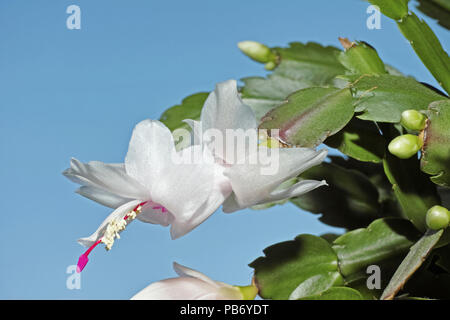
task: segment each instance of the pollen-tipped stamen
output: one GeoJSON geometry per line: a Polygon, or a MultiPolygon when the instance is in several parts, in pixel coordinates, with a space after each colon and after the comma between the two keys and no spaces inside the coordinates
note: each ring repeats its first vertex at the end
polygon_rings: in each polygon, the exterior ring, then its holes
{"type": "MultiPolygon", "coordinates": [[[[132,210],[124,216],[123,220],[112,220],[108,225],[104,235],[99,239],[92,245],[79,257],[76,271],[79,273],[84,269],[89,260],[88,256],[93,249],[99,244],[103,242],[106,246],[106,250],[110,250],[114,242],[114,238],[120,238],[119,233],[124,230],[126,225],[128,221],[134,220],[138,214],[142,212],[142,207],[148,203],[148,200],[139,204],[132,210]]],[[[164,206],[156,205],[151,208],[155,210],[159,209],[164,213],[168,211],[164,206]]]]}

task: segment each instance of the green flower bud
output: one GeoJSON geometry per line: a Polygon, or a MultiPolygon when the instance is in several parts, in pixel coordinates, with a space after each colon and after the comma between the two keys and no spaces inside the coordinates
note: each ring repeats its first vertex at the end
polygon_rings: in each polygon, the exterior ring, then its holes
{"type": "Polygon", "coordinates": [[[258,289],[254,283],[254,281],[251,285],[245,286],[236,286],[240,291],[243,297],[243,300],[254,300],[256,296],[258,293],[258,289]]]}
{"type": "Polygon", "coordinates": [[[445,208],[441,206],[437,205],[435,205],[428,210],[426,216],[426,223],[429,229],[437,230],[442,229],[448,227],[448,226],[450,222],[450,215],[449,211],[445,208]]]}
{"type": "Polygon", "coordinates": [[[412,130],[419,131],[424,129],[426,124],[426,119],[427,119],[425,115],[415,110],[407,110],[402,112],[401,119],[401,125],[407,129],[412,130]]]}
{"type": "Polygon", "coordinates": [[[419,137],[411,134],[404,134],[406,135],[399,136],[393,139],[389,144],[388,149],[390,153],[396,156],[401,159],[407,159],[411,157],[417,153],[421,149],[423,142],[419,137]]]}
{"type": "MultiPolygon", "coordinates": [[[[269,65],[270,68],[273,64],[273,69],[275,66],[276,55],[272,52],[270,48],[265,45],[258,42],[252,41],[243,41],[238,43],[239,49],[246,55],[252,59],[258,62],[265,63],[273,63],[269,65]]],[[[267,64],[266,67],[267,69],[267,64]]]]}

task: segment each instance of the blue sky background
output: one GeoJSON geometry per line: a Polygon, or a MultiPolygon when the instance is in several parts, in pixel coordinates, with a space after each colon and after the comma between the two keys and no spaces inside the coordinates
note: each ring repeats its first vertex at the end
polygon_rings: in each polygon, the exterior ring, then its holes
{"type": "MultiPolygon", "coordinates": [[[[382,58],[402,71],[432,84],[436,84],[391,20],[382,16],[382,30],[367,30],[367,3],[358,0],[272,1],[228,1],[60,0],[1,0],[0,5],[0,138],[1,161],[0,208],[2,220],[0,224],[0,299],[127,299],[151,282],[174,276],[171,264],[175,261],[197,269],[216,279],[235,284],[248,284],[253,273],[247,264],[260,255],[265,247],[276,242],[290,239],[301,233],[319,234],[335,230],[320,223],[315,215],[303,212],[290,205],[259,211],[247,210],[229,215],[218,212],[190,234],[176,241],[170,240],[168,229],[144,223],[132,223],[109,253],[98,247],[90,256],[90,262],[82,274],[80,290],[67,290],[66,285],[66,268],[75,263],[84,250],[75,240],[94,231],[110,210],[75,194],[76,186],[61,175],[73,155],[83,161],[122,162],[125,155],[133,126],[145,118],[158,118],[165,109],[180,102],[183,97],[199,91],[211,91],[216,83],[228,79],[265,74],[262,66],[247,59],[235,46],[238,41],[255,40],[271,45],[285,45],[291,41],[316,41],[323,44],[339,46],[338,35],[367,41],[377,48],[382,58]],[[66,29],[66,8],[72,4],[80,5],[82,13],[82,30],[66,29]]],[[[448,33],[431,20],[426,19],[447,49],[449,44],[448,33]]]]}

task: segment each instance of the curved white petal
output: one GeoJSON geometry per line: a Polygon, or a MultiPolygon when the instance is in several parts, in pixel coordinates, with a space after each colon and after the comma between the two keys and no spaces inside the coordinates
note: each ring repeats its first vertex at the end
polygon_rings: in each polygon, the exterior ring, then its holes
{"type": "MultiPolygon", "coordinates": [[[[327,155],[327,151],[324,149],[317,151],[307,148],[283,148],[272,150],[262,147],[255,153],[249,155],[244,164],[238,164],[226,169],[224,174],[230,178],[234,194],[234,199],[229,199],[224,207],[226,211],[237,209],[236,203],[239,208],[244,208],[254,205],[272,201],[275,199],[279,200],[283,194],[272,194],[277,187],[282,183],[287,180],[294,177],[313,166],[320,164],[327,155]],[[263,166],[260,161],[261,153],[273,152],[274,151],[279,154],[272,159],[275,170],[269,174],[262,174],[264,168],[267,169],[267,166],[263,166]]],[[[289,191],[284,190],[286,197],[306,189],[304,184],[299,184],[288,189],[289,191]]]]}
{"type": "Polygon", "coordinates": [[[151,200],[160,204],[166,208],[177,218],[187,219],[206,201],[213,183],[213,164],[205,164],[204,159],[203,147],[199,146],[191,146],[176,153],[173,140],[170,130],[158,121],[146,120],[138,124],[133,132],[125,162],[128,174],[146,186],[150,192],[151,200]]]}
{"type": "Polygon", "coordinates": [[[171,229],[171,235],[172,239],[176,239],[186,234],[202,223],[208,218],[222,205],[225,200],[232,192],[231,184],[228,178],[223,175],[224,168],[219,165],[215,166],[214,182],[212,188],[208,197],[201,207],[196,210],[187,220],[180,218],[176,219],[172,224],[171,229]]]}
{"type": "Polygon", "coordinates": [[[224,286],[219,288],[218,292],[211,293],[208,295],[204,295],[203,297],[196,299],[199,300],[242,300],[244,299],[242,294],[238,288],[231,286],[224,286]]]}
{"type": "Polygon", "coordinates": [[[82,186],[75,192],[89,199],[99,203],[102,205],[112,208],[117,208],[122,205],[134,199],[121,197],[109,192],[102,189],[90,186],[82,186]]]}
{"type": "Polygon", "coordinates": [[[321,186],[327,185],[325,180],[320,181],[314,180],[303,180],[290,187],[282,190],[277,190],[273,191],[270,195],[270,199],[268,202],[278,201],[284,199],[295,197],[299,196],[303,194],[311,191],[321,186]]]}
{"type": "MultiPolygon", "coordinates": [[[[307,180],[303,180],[294,184],[289,184],[289,187],[280,188],[283,184],[278,187],[273,191],[272,191],[268,197],[258,204],[262,204],[270,202],[274,202],[299,196],[303,194],[313,190],[321,186],[327,185],[326,181],[307,180]]],[[[236,199],[234,192],[223,204],[223,213],[232,213],[239,210],[246,208],[241,206],[236,199]]]]}
{"type": "Polygon", "coordinates": [[[201,146],[191,146],[184,149],[177,154],[175,163],[168,159],[167,169],[164,173],[164,178],[159,181],[152,189],[151,196],[152,200],[162,205],[174,215],[175,220],[187,221],[192,218],[209,197],[214,184],[215,165],[212,159],[207,158],[208,151],[201,146]]]}
{"type": "Polygon", "coordinates": [[[125,169],[128,174],[146,187],[152,195],[153,189],[163,182],[169,168],[172,157],[176,152],[173,137],[170,131],[165,125],[158,121],[152,120],[144,120],[137,124],[133,131],[129,146],[128,152],[125,159],[125,169]]]}
{"type": "Polygon", "coordinates": [[[245,132],[248,130],[255,130],[256,136],[257,122],[255,116],[251,108],[242,101],[237,90],[237,85],[235,80],[230,80],[216,84],[215,90],[211,92],[204,104],[201,114],[201,122],[203,133],[203,138],[207,140],[212,137],[215,156],[223,159],[228,163],[234,162],[234,155],[227,155],[226,149],[227,143],[227,132],[245,132]]]}
{"type": "Polygon", "coordinates": [[[97,161],[92,161],[88,163],[82,163],[73,157],[71,160],[71,167],[63,172],[63,175],[72,181],[83,186],[96,188],[123,198],[134,199],[139,199],[146,198],[148,193],[144,186],[127,174],[123,164],[108,164],[97,161]]]}
{"type": "Polygon", "coordinates": [[[200,272],[177,263],[178,262],[173,262],[173,267],[176,273],[181,277],[190,277],[198,279],[208,283],[215,287],[219,287],[219,284],[207,276],[200,272]]]}
{"type": "MultiPolygon", "coordinates": [[[[137,125],[134,129],[125,163],[127,172],[149,189],[151,200],[165,207],[172,215],[166,223],[172,223],[172,235],[178,237],[186,233],[203,221],[220,206],[220,197],[216,197],[212,191],[215,184],[215,167],[214,160],[208,149],[200,145],[190,146],[178,152],[175,151],[171,132],[160,121],[145,120],[137,125]]],[[[158,217],[153,217],[149,214],[143,214],[140,219],[152,223],[156,222],[162,224],[158,217]]]]}
{"type": "Polygon", "coordinates": [[[174,262],[173,265],[175,271],[181,277],[163,280],[153,283],[132,297],[133,300],[204,300],[208,299],[215,300],[236,300],[243,299],[242,293],[237,288],[222,282],[215,281],[200,272],[190,268],[186,267],[174,262]]]}
{"type": "Polygon", "coordinates": [[[217,84],[215,90],[211,92],[204,104],[201,114],[201,120],[203,127],[203,131],[212,128],[221,130],[230,129],[252,129],[257,128],[256,119],[251,108],[245,104],[242,101],[237,90],[237,84],[235,80],[229,80],[217,84]]]}
{"type": "Polygon", "coordinates": [[[242,296],[237,288],[230,289],[214,286],[209,283],[199,279],[190,277],[182,277],[178,278],[173,278],[160,281],[151,284],[131,298],[133,300],[204,300],[208,299],[215,300],[229,300],[242,299],[242,296]]]}
{"type": "Polygon", "coordinates": [[[77,241],[82,245],[88,247],[92,245],[102,237],[109,223],[110,222],[115,219],[122,219],[142,201],[138,200],[133,200],[121,206],[112,212],[101,224],[95,232],[88,237],[81,238],[77,241]]]}

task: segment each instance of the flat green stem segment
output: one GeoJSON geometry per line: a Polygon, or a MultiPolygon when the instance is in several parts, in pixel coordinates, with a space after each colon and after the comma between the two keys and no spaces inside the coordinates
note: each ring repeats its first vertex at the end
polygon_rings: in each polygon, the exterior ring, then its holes
{"type": "Polygon", "coordinates": [[[354,274],[365,271],[370,264],[383,265],[390,260],[399,258],[406,253],[408,249],[420,236],[411,223],[407,220],[395,218],[385,218],[376,220],[370,224],[367,228],[354,230],[346,233],[335,240],[332,247],[338,256],[339,266],[339,270],[344,277],[350,277],[354,274]]]}
{"type": "Polygon", "coordinates": [[[450,1],[446,0],[418,0],[418,4],[417,9],[433,19],[437,20],[440,25],[450,31],[450,1]]]}
{"type": "Polygon", "coordinates": [[[372,5],[377,5],[383,14],[397,21],[398,27],[405,37],[410,43],[416,53],[444,90],[450,93],[450,58],[443,48],[439,40],[431,29],[424,21],[419,19],[413,12],[408,11],[408,0],[368,0],[372,5]]]}
{"type": "Polygon", "coordinates": [[[328,137],[338,132],[352,119],[354,111],[353,100],[350,89],[346,88],[342,89],[314,87],[300,90],[294,93],[287,98],[287,102],[277,107],[268,113],[261,119],[260,129],[279,129],[279,138],[284,142],[303,147],[314,147],[320,144],[328,137]]]}
{"type": "Polygon", "coordinates": [[[439,40],[427,24],[421,20],[413,13],[410,13],[401,19],[397,24],[403,34],[409,41],[416,53],[438,82],[449,94],[450,92],[450,58],[443,48],[439,40]]]}
{"type": "Polygon", "coordinates": [[[384,291],[381,297],[382,300],[392,300],[395,296],[402,288],[408,280],[422,264],[435,245],[437,244],[443,232],[444,229],[437,231],[428,230],[417,243],[412,246],[408,254],[402,262],[384,291]]]}
{"type": "Polygon", "coordinates": [[[354,118],[343,128],[343,129],[336,134],[326,139],[324,143],[333,148],[337,149],[343,153],[357,160],[377,163],[381,162],[385,151],[385,142],[374,122],[364,121],[354,118]]]}
{"type": "Polygon", "coordinates": [[[297,299],[318,294],[328,289],[333,286],[342,285],[344,281],[338,271],[338,265],[336,253],[333,250],[328,242],[320,237],[305,234],[297,237],[295,240],[283,242],[270,246],[264,250],[265,256],[257,259],[249,265],[255,269],[255,280],[259,290],[259,294],[262,298],[269,299],[297,299]]]}
{"type": "Polygon", "coordinates": [[[404,214],[417,228],[423,232],[426,230],[425,216],[428,209],[434,205],[440,204],[440,200],[436,190],[436,186],[431,182],[428,176],[420,171],[420,166],[417,158],[412,158],[405,160],[399,159],[388,152],[387,151],[383,162],[385,173],[392,186],[395,195],[401,207],[404,214]]]}
{"type": "Polygon", "coordinates": [[[323,214],[319,220],[329,225],[351,229],[367,226],[370,222],[379,217],[380,206],[378,202],[379,197],[379,193],[375,186],[367,176],[356,170],[347,169],[332,163],[324,163],[309,169],[300,176],[303,179],[325,179],[330,186],[326,188],[319,188],[295,198],[291,200],[295,205],[307,211],[319,214],[323,214]]]}
{"type": "Polygon", "coordinates": [[[356,290],[351,288],[345,287],[333,287],[317,295],[307,297],[300,299],[303,300],[363,300],[363,296],[356,290]]]}
{"type": "Polygon", "coordinates": [[[408,13],[408,1],[410,0],[368,0],[370,3],[379,7],[381,12],[385,15],[395,20],[399,20],[400,19],[408,13]]]}
{"type": "Polygon", "coordinates": [[[386,74],[387,72],[385,66],[383,62],[378,55],[375,49],[371,47],[371,46],[364,42],[357,42],[352,46],[339,54],[338,59],[346,68],[351,74],[386,74]]]}
{"type": "Polygon", "coordinates": [[[252,108],[258,121],[268,112],[275,107],[283,103],[289,95],[298,90],[315,86],[328,86],[333,85],[336,76],[345,73],[345,69],[336,57],[341,51],[334,47],[328,46],[326,47],[316,43],[310,42],[305,44],[297,42],[291,42],[287,48],[271,48],[277,54],[280,62],[276,69],[265,78],[261,77],[250,77],[242,79],[245,85],[241,90],[243,101],[252,108]]]}
{"type": "Polygon", "coordinates": [[[422,171],[433,176],[429,179],[437,184],[446,187],[450,187],[450,163],[449,159],[450,151],[450,99],[434,102],[429,105],[427,114],[428,116],[427,126],[424,132],[424,145],[422,150],[421,167],[422,171]]]}
{"type": "Polygon", "coordinates": [[[363,120],[369,120],[379,122],[399,123],[401,119],[401,113],[406,110],[414,109],[419,111],[426,110],[428,106],[431,102],[445,99],[445,96],[440,94],[411,78],[401,76],[387,75],[354,75],[347,77],[352,83],[351,87],[355,94],[355,96],[358,100],[356,104],[355,112],[360,113],[356,116],[363,120]]]}

